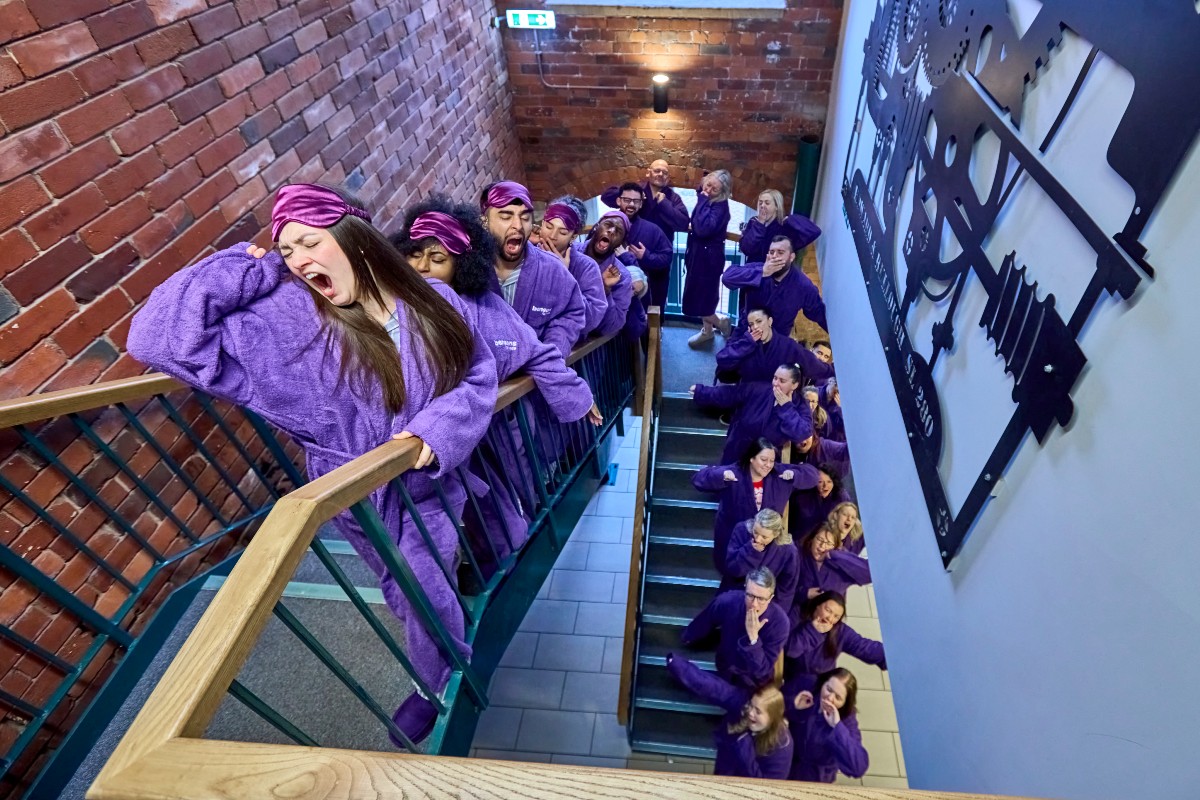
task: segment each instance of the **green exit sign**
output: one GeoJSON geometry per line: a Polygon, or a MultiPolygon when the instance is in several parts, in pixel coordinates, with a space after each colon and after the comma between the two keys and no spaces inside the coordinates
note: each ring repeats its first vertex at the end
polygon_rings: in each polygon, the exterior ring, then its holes
{"type": "Polygon", "coordinates": [[[511,28],[522,29],[552,29],[556,28],[555,12],[546,10],[509,10],[506,14],[507,25],[511,28]]]}

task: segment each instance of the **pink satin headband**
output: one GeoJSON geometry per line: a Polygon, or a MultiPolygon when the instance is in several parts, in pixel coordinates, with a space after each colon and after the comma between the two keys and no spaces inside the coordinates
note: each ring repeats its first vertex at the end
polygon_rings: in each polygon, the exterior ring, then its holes
{"type": "Polygon", "coordinates": [[[471,245],[469,235],[461,222],[452,216],[438,211],[430,211],[421,214],[413,221],[408,237],[415,242],[427,237],[433,237],[451,254],[460,255],[468,251],[471,245]]]}
{"type": "Polygon", "coordinates": [[[519,201],[531,209],[534,207],[528,191],[523,185],[510,181],[501,181],[492,186],[488,191],[482,210],[489,208],[502,208],[519,201]]]}
{"type": "Polygon", "coordinates": [[[574,209],[567,205],[563,204],[551,204],[547,208],[543,217],[543,221],[547,221],[553,219],[558,219],[563,223],[565,227],[574,232],[578,233],[582,226],[582,221],[574,209]]]}
{"type": "Polygon", "coordinates": [[[278,189],[272,212],[271,229],[273,241],[278,241],[280,233],[287,222],[294,221],[320,228],[328,228],[349,213],[370,222],[370,214],[345,202],[337,193],[325,187],[313,184],[289,184],[278,189]]]}

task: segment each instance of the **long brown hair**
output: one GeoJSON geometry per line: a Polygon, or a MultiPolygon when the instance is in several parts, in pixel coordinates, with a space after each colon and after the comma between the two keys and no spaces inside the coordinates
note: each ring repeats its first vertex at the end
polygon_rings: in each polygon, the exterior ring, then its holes
{"type": "Polygon", "coordinates": [[[856,709],[857,687],[857,682],[853,673],[845,668],[839,667],[823,673],[819,676],[813,692],[815,706],[819,707],[821,690],[828,680],[836,677],[843,681],[846,691],[846,698],[842,707],[839,711],[840,716],[844,719],[855,713],[856,709]]]}
{"type": "MultiPolygon", "coordinates": [[[[811,622],[818,608],[827,601],[832,601],[838,604],[842,609],[843,621],[846,613],[846,601],[843,595],[835,591],[824,591],[816,596],[805,601],[801,607],[800,620],[811,622]]],[[[838,634],[842,627],[842,620],[839,620],[825,636],[825,641],[823,646],[826,657],[835,658],[841,653],[838,634]]]]}
{"type": "MultiPolygon", "coordinates": [[[[759,699],[767,712],[769,720],[767,727],[760,732],[753,734],[756,755],[762,757],[777,749],[786,741],[788,734],[788,726],[784,715],[785,701],[780,688],[773,683],[758,690],[752,697],[759,699]]],[[[748,730],[749,726],[748,714],[744,712],[739,722],[728,727],[728,732],[736,736],[748,730]]]]}
{"type": "MultiPolygon", "coordinates": [[[[457,311],[406,262],[386,237],[369,223],[349,213],[327,229],[348,259],[361,296],[383,305],[385,294],[394,296],[404,305],[410,336],[415,332],[427,357],[416,366],[433,381],[435,397],[449,391],[459,383],[468,371],[474,348],[473,334],[457,311]]],[[[349,377],[353,391],[366,398],[378,386],[386,406],[393,413],[399,412],[407,400],[406,381],[396,346],[384,327],[369,315],[360,301],[345,307],[335,306],[305,282],[328,332],[327,349],[338,339],[341,345],[340,381],[349,377]]],[[[336,187],[328,187],[355,208],[365,208],[361,201],[336,187]]]]}

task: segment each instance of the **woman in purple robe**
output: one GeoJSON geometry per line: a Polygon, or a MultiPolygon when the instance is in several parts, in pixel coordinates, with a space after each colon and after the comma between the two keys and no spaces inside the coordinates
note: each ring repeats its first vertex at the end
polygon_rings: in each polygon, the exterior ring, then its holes
{"type": "Polygon", "coordinates": [[[798,390],[802,374],[795,364],[784,364],[777,367],[770,384],[747,382],[729,385],[691,387],[693,398],[698,406],[732,412],[730,423],[721,459],[722,463],[730,463],[746,450],[751,443],[762,436],[779,448],[786,442],[806,439],[812,432],[811,415],[807,404],[798,390]]]}
{"type": "Polygon", "coordinates": [[[775,236],[784,234],[785,230],[783,223],[786,217],[781,193],[776,190],[770,189],[760,193],[757,200],[757,216],[744,223],[738,248],[744,255],[743,263],[761,263],[765,261],[768,248],[775,236]]]}
{"type": "MultiPolygon", "coordinates": [[[[495,244],[469,206],[452,204],[446,198],[434,196],[407,210],[402,230],[390,237],[402,256],[423,277],[450,285],[465,303],[467,318],[494,355],[498,380],[502,382],[522,371],[534,380],[544,401],[559,422],[574,422],[587,416],[595,426],[604,422],[586,382],[566,364],[556,348],[542,342],[504,299],[489,290],[495,244]]],[[[518,466],[529,478],[531,488],[532,474],[524,462],[524,450],[513,455],[505,432],[499,430],[493,440],[501,443],[499,449],[484,441],[476,452],[471,467],[485,476],[495,495],[486,499],[478,492],[476,504],[484,519],[475,521],[473,512],[468,517],[470,531],[485,530],[498,557],[506,556],[511,546],[518,549],[527,537],[530,496],[522,502],[518,466]],[[497,505],[501,518],[494,517],[497,505]]],[[[492,427],[508,425],[505,420],[497,418],[492,427]]],[[[519,431],[513,439],[520,441],[519,431]]]]}
{"type": "Polygon", "coordinates": [[[825,522],[834,508],[840,503],[852,500],[842,483],[842,475],[835,465],[824,463],[817,467],[817,483],[814,489],[796,493],[791,500],[789,520],[789,528],[797,539],[806,537],[819,525],[825,522]]]}
{"type": "Polygon", "coordinates": [[[754,691],[732,685],[718,676],[702,670],[685,658],[670,653],[667,658],[668,671],[680,683],[702,699],[723,708],[726,715],[715,732],[716,752],[714,775],[774,779],[787,779],[793,759],[793,745],[785,715],[785,699],[776,682],[770,683],[754,691]]]}
{"type": "MultiPolygon", "coordinates": [[[[688,340],[689,346],[696,348],[705,346],[714,339],[714,327],[721,321],[716,312],[719,297],[721,276],[725,266],[725,236],[730,219],[729,200],[732,193],[732,178],[727,170],[717,170],[705,176],[697,192],[697,200],[693,212],[684,260],[686,273],[682,302],[683,315],[702,318],[702,330],[688,340]]],[[[728,319],[722,329],[728,332],[728,319]]]]}
{"type": "Polygon", "coordinates": [[[609,306],[609,300],[599,264],[584,252],[582,247],[576,244],[576,238],[587,223],[586,205],[571,194],[552,200],[547,206],[539,229],[538,247],[560,258],[578,284],[585,302],[586,323],[579,341],[585,338],[599,327],[609,306]]]}
{"type": "Polygon", "coordinates": [[[848,501],[840,503],[834,507],[828,518],[829,526],[840,535],[842,549],[860,556],[865,547],[864,533],[857,505],[848,501]]]}
{"type": "Polygon", "coordinates": [[[746,333],[733,335],[716,355],[717,369],[716,376],[719,381],[732,383],[742,381],[769,381],[779,364],[795,364],[800,367],[804,380],[824,379],[832,376],[834,372],[832,365],[821,361],[809,350],[786,334],[779,334],[774,330],[773,319],[768,312],[762,309],[754,309],[747,314],[748,328],[746,333]]]}
{"type": "Polygon", "coordinates": [[[841,549],[839,536],[823,522],[820,527],[798,544],[799,558],[799,573],[794,605],[788,610],[792,628],[799,624],[801,617],[801,604],[828,591],[832,591],[844,596],[849,586],[870,584],[871,578],[868,561],[841,549]]]}
{"type": "MultiPolygon", "coordinates": [[[[432,553],[418,534],[393,483],[375,490],[370,499],[461,654],[470,655],[463,616],[451,582],[459,542],[455,525],[438,498],[438,481],[456,514],[462,510],[467,495],[455,468],[467,459],[486,429],[496,401],[496,374],[491,352],[464,319],[465,305],[446,284],[426,282],[410,270],[357,201],[328,187],[297,183],[279,188],[272,213],[272,236],[279,248],[268,253],[244,244],[218,252],[173,275],[155,290],[131,323],[128,350],[142,362],[195,387],[251,409],[290,434],[304,447],[309,478],[315,479],[394,438],[413,439],[421,445],[415,468],[401,476],[436,547],[432,553]]],[[[432,691],[441,692],[450,678],[451,666],[349,512],[341,512],[333,521],[379,578],[385,600],[404,625],[408,654],[418,675],[432,691]]],[[[415,742],[428,735],[436,719],[436,707],[416,692],[397,709],[393,721],[415,742]]]]}
{"type": "Polygon", "coordinates": [[[828,590],[801,604],[797,624],[792,627],[785,650],[784,672],[787,680],[785,685],[790,695],[805,689],[812,691],[818,676],[835,668],[838,657],[844,652],[866,663],[886,669],[886,660],[882,643],[862,637],[845,622],[845,600],[843,595],[828,590]]]}
{"type": "Polygon", "coordinates": [[[785,696],[789,701],[785,710],[794,742],[793,759],[789,779],[833,784],[839,771],[851,778],[863,777],[869,767],[869,757],[863,745],[856,715],[857,681],[848,669],[838,668],[820,675],[814,691],[802,691],[793,697],[785,691],[785,696]]]}
{"type": "Polygon", "coordinates": [[[848,475],[850,471],[850,461],[847,443],[823,438],[815,428],[810,437],[792,442],[791,455],[792,463],[814,465],[829,465],[839,475],[848,475]]]}
{"type": "Polygon", "coordinates": [[[819,387],[819,402],[825,410],[829,418],[828,432],[825,438],[840,442],[846,442],[844,419],[840,402],[840,392],[835,378],[831,377],[819,387]]]}
{"type": "Polygon", "coordinates": [[[763,509],[753,517],[734,526],[727,549],[721,589],[726,590],[742,585],[747,574],[756,569],[768,568],[776,577],[775,602],[785,609],[790,608],[793,602],[798,576],[798,553],[781,515],[772,509],[763,509]]]}
{"type": "Polygon", "coordinates": [[[700,491],[719,493],[718,507],[714,523],[714,564],[719,572],[726,573],[726,558],[731,532],[738,523],[756,515],[760,510],[769,509],[782,514],[792,493],[815,487],[817,476],[816,469],[805,464],[797,468],[785,467],[775,470],[777,451],[770,441],[761,437],[750,443],[736,463],[706,467],[696,472],[692,479],[693,486],[700,491]]]}

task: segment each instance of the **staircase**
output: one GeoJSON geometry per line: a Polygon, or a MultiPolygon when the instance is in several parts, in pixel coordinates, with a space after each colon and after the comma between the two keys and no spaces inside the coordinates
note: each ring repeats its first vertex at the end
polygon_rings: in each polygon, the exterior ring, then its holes
{"type": "Polygon", "coordinates": [[[711,496],[694,490],[690,479],[697,469],[716,463],[724,443],[727,428],[716,419],[699,411],[686,393],[663,392],[658,422],[650,500],[638,649],[633,683],[632,742],[633,750],[702,758],[714,756],[712,733],[723,713],[719,708],[699,702],[671,678],[666,669],[666,655],[671,652],[685,653],[701,668],[715,670],[713,650],[685,650],[680,643],[680,631],[707,605],[719,587],[719,575],[712,563],[712,535],[716,504],[711,496]]]}

